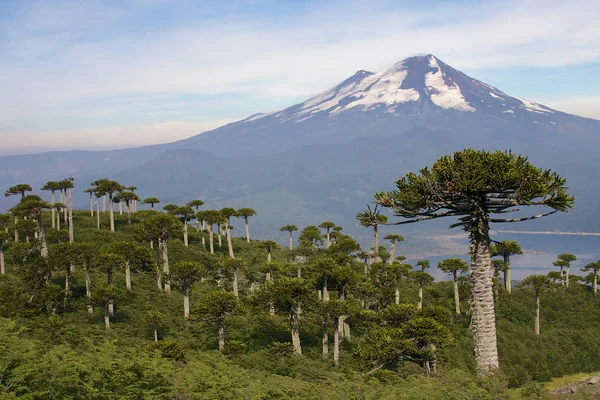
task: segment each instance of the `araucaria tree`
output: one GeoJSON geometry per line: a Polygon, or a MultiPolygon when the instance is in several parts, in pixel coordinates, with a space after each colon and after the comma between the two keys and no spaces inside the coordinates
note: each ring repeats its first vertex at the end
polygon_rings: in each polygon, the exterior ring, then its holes
{"type": "Polygon", "coordinates": [[[396,234],[387,234],[384,239],[390,241],[391,245],[390,256],[388,260],[388,264],[392,264],[395,260],[395,254],[396,244],[404,241],[404,237],[402,235],[396,234]]]}
{"type": "Polygon", "coordinates": [[[245,225],[246,241],[250,242],[249,226],[248,219],[249,217],[257,215],[257,213],[254,209],[250,208],[241,208],[237,210],[236,215],[239,218],[244,218],[245,225]]]}
{"type": "Polygon", "coordinates": [[[455,310],[456,314],[460,316],[460,300],[458,286],[458,278],[460,274],[466,272],[468,269],[468,264],[464,261],[459,258],[451,258],[438,262],[438,268],[442,271],[451,274],[453,278],[454,288],[455,310]]]}
{"type": "Polygon", "coordinates": [[[329,247],[331,243],[331,229],[335,227],[336,226],[333,222],[327,221],[325,221],[318,225],[319,228],[327,230],[325,235],[326,239],[326,248],[330,248],[329,247]]]}
{"type": "Polygon", "coordinates": [[[225,344],[225,318],[234,311],[238,303],[237,299],[232,293],[224,291],[214,291],[206,294],[200,299],[194,308],[194,314],[198,314],[198,319],[219,324],[218,325],[218,342],[219,350],[223,351],[225,344]]]}
{"type": "Polygon", "coordinates": [[[598,271],[600,271],[600,261],[595,261],[597,262],[592,262],[588,264],[583,268],[581,270],[585,272],[589,272],[588,276],[586,278],[587,282],[588,280],[590,284],[592,284],[594,292],[594,295],[596,295],[598,291],[597,287],[598,285],[598,271]]]}
{"type": "Polygon", "coordinates": [[[289,249],[292,250],[293,248],[293,235],[292,237],[293,231],[297,231],[298,229],[295,225],[291,224],[289,224],[280,228],[280,231],[285,232],[283,231],[289,232],[289,249]]]}
{"type": "Polygon", "coordinates": [[[184,317],[188,319],[190,312],[190,308],[189,297],[191,288],[195,282],[201,279],[204,272],[204,266],[200,263],[188,261],[183,261],[174,265],[171,274],[171,278],[172,282],[181,288],[184,296],[184,317]]]}
{"type": "Polygon", "coordinates": [[[47,257],[48,253],[48,248],[46,242],[45,233],[42,215],[42,211],[51,207],[49,204],[36,195],[28,195],[23,197],[20,203],[12,209],[14,214],[23,218],[32,218],[37,224],[38,237],[40,245],[40,253],[42,257],[47,257]]]}
{"type": "Polygon", "coordinates": [[[356,217],[360,225],[366,227],[373,227],[374,245],[373,249],[376,257],[378,256],[379,252],[379,245],[378,226],[381,225],[387,224],[388,220],[388,217],[380,214],[380,210],[378,210],[378,205],[373,209],[368,205],[367,208],[363,213],[357,213],[356,217]]]}
{"type": "Polygon", "coordinates": [[[534,290],[536,295],[536,308],[535,331],[535,335],[540,335],[540,294],[543,289],[551,287],[552,285],[551,279],[544,275],[529,275],[518,284],[524,288],[530,288],[534,290]]]}
{"type": "Polygon", "coordinates": [[[397,190],[377,193],[375,197],[377,203],[392,210],[396,215],[405,219],[394,224],[403,224],[445,217],[458,217],[459,221],[450,227],[462,227],[469,233],[471,258],[471,277],[473,304],[472,326],[474,337],[477,372],[482,375],[490,373],[498,368],[498,361],[489,232],[490,223],[515,222],[544,217],[559,211],[566,211],[573,206],[574,198],[568,194],[565,186],[566,180],[549,170],[543,170],[528,162],[526,157],[501,151],[491,152],[467,149],[450,156],[444,156],[434,163],[431,169],[424,168],[418,173],[410,173],[396,181],[397,190]],[[519,206],[548,206],[549,212],[526,217],[512,218],[497,218],[495,214],[503,214],[516,211],[519,206]]]}
{"type": "Polygon", "coordinates": [[[220,210],[221,215],[225,218],[225,222],[226,238],[228,247],[229,257],[234,259],[234,254],[233,250],[231,234],[231,226],[230,221],[231,217],[236,217],[236,210],[230,207],[226,207],[220,210]]]}
{"type": "Polygon", "coordinates": [[[502,256],[505,265],[503,270],[504,274],[504,278],[505,288],[508,294],[511,294],[512,289],[511,287],[510,264],[510,256],[515,255],[523,254],[522,250],[519,244],[515,241],[506,240],[499,243],[490,247],[491,251],[492,257],[497,256],[502,256]]]}
{"type": "Polygon", "coordinates": [[[110,227],[111,233],[115,231],[114,215],[113,198],[115,194],[120,192],[124,189],[122,185],[117,182],[113,180],[105,179],[101,179],[91,183],[92,186],[96,193],[101,196],[108,195],[109,197],[109,207],[110,223],[110,227]]]}
{"type": "Polygon", "coordinates": [[[564,286],[569,287],[570,275],[570,266],[571,262],[577,259],[575,255],[571,254],[559,254],[556,261],[552,265],[560,267],[561,277],[561,284],[564,286]],[[564,267],[565,269],[564,274],[563,271],[564,267]]]}

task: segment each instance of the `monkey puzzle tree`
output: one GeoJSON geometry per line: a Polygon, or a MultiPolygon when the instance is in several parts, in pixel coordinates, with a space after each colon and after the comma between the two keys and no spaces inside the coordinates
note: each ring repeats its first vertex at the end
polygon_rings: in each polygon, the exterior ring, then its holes
{"type": "Polygon", "coordinates": [[[228,247],[229,257],[234,259],[234,254],[233,250],[231,234],[231,225],[230,218],[236,216],[236,210],[230,207],[225,207],[220,210],[220,214],[224,217],[225,221],[226,238],[228,247]]]}
{"type": "MultiPolygon", "coordinates": [[[[112,286],[113,281],[114,271],[119,269],[126,264],[126,259],[122,255],[110,252],[100,252],[98,259],[98,269],[103,272],[107,273],[107,286],[112,286]]],[[[112,317],[113,311],[114,313],[112,302],[109,305],[109,312],[112,317]]]]}
{"type": "Polygon", "coordinates": [[[434,163],[432,168],[422,168],[419,173],[410,173],[396,181],[397,190],[377,193],[375,197],[377,203],[392,210],[395,215],[406,219],[395,224],[411,223],[444,217],[458,217],[459,221],[450,227],[463,227],[469,234],[471,245],[471,277],[473,300],[473,312],[472,327],[474,336],[477,372],[483,375],[490,373],[498,368],[498,359],[492,283],[492,275],[489,231],[491,223],[514,222],[544,217],[559,211],[566,211],[573,206],[574,198],[567,193],[565,185],[566,181],[554,172],[541,169],[528,162],[527,157],[499,151],[491,152],[467,149],[450,156],[444,156],[434,163]],[[549,212],[532,216],[513,218],[494,218],[489,215],[510,213],[521,206],[533,206],[550,207],[549,212]]]}
{"type": "Polygon", "coordinates": [[[114,302],[117,302],[124,298],[123,291],[113,286],[102,286],[97,289],[94,292],[91,299],[91,304],[99,306],[104,310],[104,320],[106,329],[110,329],[110,318],[114,313],[114,302]]]}
{"type": "Polygon", "coordinates": [[[224,291],[212,291],[202,296],[202,297],[196,304],[194,308],[194,314],[198,315],[198,319],[219,324],[218,325],[218,336],[219,350],[223,351],[225,344],[225,327],[226,317],[234,311],[238,304],[238,300],[232,293],[224,291]]]}
{"type": "Polygon", "coordinates": [[[384,239],[390,241],[391,245],[390,256],[388,259],[388,263],[391,264],[395,261],[395,253],[396,243],[399,243],[404,241],[404,237],[402,235],[396,234],[389,234],[384,237],[384,239]]]}
{"type": "Polygon", "coordinates": [[[152,310],[147,312],[145,319],[146,324],[149,328],[153,330],[154,336],[154,341],[157,342],[158,340],[158,330],[165,324],[166,316],[162,313],[158,311],[152,310]]]}
{"type": "Polygon", "coordinates": [[[47,257],[48,252],[42,215],[43,210],[51,208],[50,204],[43,200],[38,195],[28,195],[23,197],[20,203],[12,209],[13,213],[17,216],[24,218],[30,218],[37,222],[38,237],[40,245],[40,253],[42,257],[47,257]]]}
{"type": "Polygon", "coordinates": [[[596,295],[598,290],[597,288],[598,284],[598,271],[600,271],[600,261],[595,262],[588,263],[585,267],[581,268],[581,270],[585,272],[589,272],[588,278],[589,282],[592,286],[594,291],[594,295],[596,295]]]}
{"type": "Polygon", "coordinates": [[[254,209],[250,208],[241,208],[237,210],[236,215],[239,218],[244,218],[245,225],[246,239],[247,242],[250,242],[249,226],[248,219],[249,217],[257,215],[257,213],[254,209]]]}
{"type": "Polygon", "coordinates": [[[291,224],[289,224],[280,228],[280,231],[284,232],[285,231],[289,233],[289,249],[292,250],[293,250],[293,237],[292,235],[293,231],[297,231],[298,229],[295,225],[291,224]]]}
{"type": "Polygon", "coordinates": [[[357,213],[356,217],[359,222],[359,225],[366,227],[372,227],[373,230],[374,244],[373,248],[375,257],[377,257],[379,253],[379,245],[378,226],[381,225],[387,224],[388,220],[388,217],[380,214],[380,210],[378,210],[378,205],[373,209],[369,206],[367,206],[367,209],[361,213],[357,213]]]}
{"type": "Polygon", "coordinates": [[[458,276],[468,270],[468,264],[464,261],[459,258],[450,258],[439,262],[437,266],[441,271],[451,274],[453,278],[454,288],[455,311],[457,315],[460,315],[460,300],[458,284],[458,276]]]}
{"type": "Polygon", "coordinates": [[[247,266],[246,262],[241,259],[227,258],[222,261],[221,265],[224,271],[225,272],[231,274],[232,278],[232,285],[233,293],[236,298],[239,298],[239,280],[241,273],[247,266]]]}
{"type": "MultiPolygon", "coordinates": [[[[337,264],[333,258],[329,256],[316,256],[308,263],[307,268],[310,273],[314,278],[316,285],[321,288],[321,299],[324,303],[329,301],[329,290],[328,292],[329,281],[332,277],[334,268],[337,264]]],[[[326,313],[323,313],[322,326],[322,350],[324,359],[328,357],[329,341],[328,331],[330,314],[326,313]]]]}
{"type": "Polygon", "coordinates": [[[193,213],[193,214],[196,219],[196,230],[200,232],[200,220],[195,216],[197,216],[199,212],[199,208],[204,205],[203,201],[199,199],[196,199],[189,202],[188,202],[186,206],[195,209],[195,213],[193,213]]]}
{"type": "Polygon", "coordinates": [[[420,271],[414,271],[409,274],[410,280],[418,285],[419,290],[418,295],[419,301],[418,299],[417,307],[419,310],[422,309],[423,303],[423,288],[428,285],[432,284],[434,280],[433,276],[422,270],[420,271]]]}
{"type": "Polygon", "coordinates": [[[534,290],[536,295],[536,308],[535,331],[535,335],[540,335],[540,294],[542,290],[546,288],[550,288],[553,284],[547,276],[543,275],[529,275],[519,283],[519,286],[523,288],[530,288],[534,290]]]}
{"type": "Polygon", "coordinates": [[[299,236],[299,242],[301,246],[306,247],[311,247],[315,248],[323,243],[322,237],[318,227],[313,225],[311,225],[304,228],[301,232],[299,236]]]}
{"type": "Polygon", "coordinates": [[[567,287],[569,287],[570,273],[570,266],[571,262],[577,260],[576,256],[572,254],[559,254],[556,261],[552,265],[560,267],[561,275],[562,277],[563,273],[563,268],[567,269],[566,270],[566,275],[561,283],[567,287]]]}
{"type": "Polygon", "coordinates": [[[213,254],[215,253],[214,248],[214,225],[219,223],[222,219],[220,212],[216,210],[208,210],[201,212],[201,218],[206,222],[208,226],[209,240],[209,245],[210,253],[213,254]]]}
{"type": "Polygon", "coordinates": [[[406,278],[410,275],[410,271],[412,267],[410,264],[403,263],[395,261],[387,266],[387,275],[389,280],[393,283],[394,287],[394,300],[395,304],[400,304],[400,282],[406,278]]]}
{"type": "Polygon", "coordinates": [[[158,198],[154,197],[150,197],[145,199],[141,202],[144,204],[150,204],[152,209],[154,210],[155,208],[155,204],[159,204],[160,202],[160,200],[158,198]]]}
{"type": "Polygon", "coordinates": [[[111,245],[112,252],[121,255],[124,259],[126,289],[130,291],[132,290],[131,275],[132,264],[140,264],[150,259],[148,248],[143,248],[131,241],[120,241],[111,245]]]}
{"type": "Polygon", "coordinates": [[[205,269],[203,265],[197,262],[183,261],[174,265],[171,274],[172,282],[181,288],[184,296],[184,318],[188,318],[190,314],[190,310],[189,297],[191,288],[195,282],[201,279],[205,269]]]}
{"type": "Polygon", "coordinates": [[[92,187],[94,188],[95,192],[101,196],[108,195],[109,199],[109,209],[110,227],[111,233],[115,231],[114,215],[113,198],[116,193],[123,191],[123,186],[117,182],[113,180],[105,179],[101,179],[91,183],[92,187]]]}
{"type": "Polygon", "coordinates": [[[502,256],[505,264],[505,268],[503,270],[504,274],[504,278],[505,288],[508,294],[511,294],[511,289],[510,262],[510,256],[515,255],[524,254],[519,244],[515,241],[506,240],[491,246],[490,247],[491,256],[502,256]]]}
{"type": "Polygon", "coordinates": [[[125,203],[128,216],[128,221],[130,225],[131,223],[131,213],[133,212],[134,204],[135,202],[140,200],[138,196],[135,193],[131,192],[123,192],[121,193],[120,193],[115,197],[119,199],[119,201],[124,201],[125,203]]]}
{"type": "Polygon", "coordinates": [[[331,229],[335,227],[336,226],[333,222],[327,221],[325,221],[318,225],[319,228],[327,230],[326,231],[326,248],[330,248],[329,247],[331,243],[331,236],[330,238],[331,229]]]}
{"type": "Polygon", "coordinates": [[[173,209],[172,214],[179,218],[183,224],[183,232],[184,244],[187,248],[189,246],[188,233],[188,221],[194,214],[193,209],[189,206],[183,206],[181,207],[177,207],[173,209]]]}
{"type": "Polygon", "coordinates": [[[433,318],[423,317],[409,320],[403,327],[404,336],[413,342],[416,347],[417,353],[422,358],[424,371],[426,377],[430,377],[435,371],[435,363],[432,367],[436,360],[436,351],[451,344],[453,339],[451,333],[448,329],[433,318]]]}
{"type": "MultiPolygon", "coordinates": [[[[19,184],[9,188],[9,189],[5,191],[4,195],[7,197],[20,194],[22,200],[25,196],[25,193],[32,190],[31,186],[27,184],[19,184]]],[[[15,216],[15,228],[14,237],[15,237],[14,241],[17,242],[19,241],[18,233],[16,225],[17,225],[18,217],[19,216],[15,216]]]]}
{"type": "Polygon", "coordinates": [[[67,208],[63,208],[64,212],[65,222],[68,223],[68,228],[69,242],[72,243],[74,242],[74,237],[73,214],[73,204],[72,191],[74,187],[74,178],[70,177],[62,180],[58,182],[59,187],[62,191],[66,202],[67,208]]]}
{"type": "MultiPolygon", "coordinates": [[[[92,294],[91,270],[97,267],[98,257],[99,255],[98,248],[94,245],[90,243],[73,243],[72,247],[74,262],[83,267],[85,274],[85,280],[86,296],[90,301],[92,294]]],[[[88,305],[88,312],[93,313],[93,308],[91,302],[88,305]]]]}
{"type": "Polygon", "coordinates": [[[55,181],[49,181],[40,189],[46,191],[48,190],[51,191],[51,210],[52,216],[51,227],[55,229],[55,191],[60,190],[59,183],[55,181]]]}
{"type": "Polygon", "coordinates": [[[93,204],[94,206],[93,198],[95,193],[94,188],[89,188],[83,191],[85,193],[89,193],[89,202],[90,210],[90,214],[92,217],[94,212],[93,209],[93,204]]]}

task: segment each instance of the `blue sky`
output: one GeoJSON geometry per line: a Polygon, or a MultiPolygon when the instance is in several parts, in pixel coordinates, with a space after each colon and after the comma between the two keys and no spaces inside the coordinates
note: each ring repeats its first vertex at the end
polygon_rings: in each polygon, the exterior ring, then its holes
{"type": "Polygon", "coordinates": [[[432,53],[454,67],[515,96],[526,98],[564,111],[600,119],[600,28],[600,1],[511,0],[503,1],[458,0],[454,1],[275,1],[271,0],[187,1],[140,0],[122,1],[42,1],[0,0],[0,154],[71,148],[113,148],[163,142],[184,138],[250,115],[286,107],[338,83],[361,68],[379,72],[402,59],[415,54],[432,53]]]}

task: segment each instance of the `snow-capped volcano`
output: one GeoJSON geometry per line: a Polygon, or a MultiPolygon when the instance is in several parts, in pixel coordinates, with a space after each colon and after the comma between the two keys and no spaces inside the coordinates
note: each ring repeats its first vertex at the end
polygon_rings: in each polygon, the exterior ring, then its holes
{"type": "Polygon", "coordinates": [[[509,120],[528,113],[547,115],[555,114],[555,110],[533,102],[509,96],[496,88],[474,79],[451,67],[432,55],[408,57],[380,74],[362,70],[334,87],[311,98],[299,105],[291,107],[278,113],[272,113],[253,116],[252,120],[273,115],[283,121],[292,121],[301,122],[321,113],[325,113],[332,117],[348,111],[371,111],[375,110],[392,114],[417,114],[446,110],[466,112],[481,112],[509,120]]]}

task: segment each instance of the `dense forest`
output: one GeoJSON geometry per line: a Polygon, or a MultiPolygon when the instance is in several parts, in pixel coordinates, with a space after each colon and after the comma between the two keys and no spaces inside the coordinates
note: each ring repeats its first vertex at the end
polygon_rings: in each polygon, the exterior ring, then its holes
{"type": "MultiPolygon", "coordinates": [[[[453,190],[470,194],[463,188],[422,184],[440,178],[472,188],[482,184],[461,167],[459,154],[453,160],[443,158],[431,168],[397,181],[398,191],[376,194],[378,206],[357,214],[358,223],[373,232],[373,247],[363,248],[336,223],[321,220],[308,227],[281,226],[284,243],[252,237],[252,221],[261,217],[251,208],[208,210],[200,199],[184,204],[161,204],[159,198],[139,199],[135,188],[104,178],[81,187],[72,178],[45,184],[48,200],[29,193],[33,189],[25,183],[6,189],[6,196],[15,196],[15,206],[0,218],[0,398],[61,399],[283,399],[288,398],[393,399],[479,399],[544,398],[543,382],[568,374],[600,370],[600,302],[596,296],[600,261],[587,265],[580,276],[570,272],[575,255],[559,254],[549,275],[532,275],[514,285],[510,278],[510,256],[523,252],[517,242],[483,239],[487,260],[471,253],[472,265],[454,257],[437,264],[450,280],[436,282],[427,271],[431,266],[427,259],[409,265],[402,255],[403,236],[395,233],[379,238],[378,226],[393,223],[378,207],[388,208],[410,222],[442,216],[444,206],[453,208],[461,226],[471,232],[473,249],[485,228],[453,190]],[[479,288],[478,274],[489,273],[494,336],[499,368],[480,354],[485,346],[478,298],[487,288],[479,288]],[[72,190],[85,190],[90,196],[89,210],[73,210],[72,190]],[[232,218],[243,220],[245,229],[237,234],[231,229],[232,218]],[[434,204],[436,196],[450,196],[442,208],[434,204]],[[448,175],[453,167],[466,183],[448,175]],[[421,204],[417,194],[430,200],[421,204]]],[[[485,213],[503,213],[509,206],[534,204],[533,198],[542,198],[543,204],[559,211],[573,202],[562,190],[565,182],[508,154],[484,153],[490,157],[479,170],[502,184],[483,183],[494,188],[485,213]],[[512,174],[498,177],[498,166],[508,162],[512,174]],[[518,189],[511,188],[510,179],[520,181],[518,189]],[[519,179],[524,169],[530,180],[519,179]]],[[[462,158],[482,158],[482,153],[464,152],[462,158]]]]}

